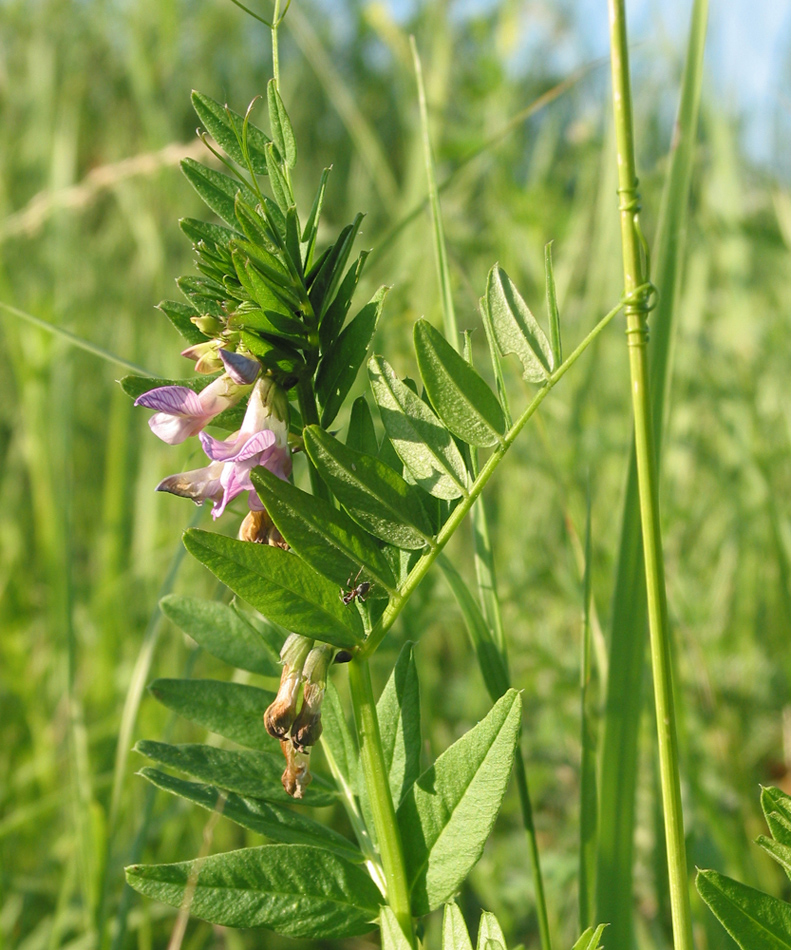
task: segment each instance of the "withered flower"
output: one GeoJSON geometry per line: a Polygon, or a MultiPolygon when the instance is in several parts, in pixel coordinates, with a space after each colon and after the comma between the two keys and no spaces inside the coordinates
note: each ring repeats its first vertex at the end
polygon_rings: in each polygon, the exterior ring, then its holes
{"type": "Polygon", "coordinates": [[[303,667],[313,645],[313,640],[292,633],[287,639],[281,651],[281,660],[283,668],[280,685],[276,698],[264,714],[264,724],[269,734],[275,738],[283,740],[287,737],[296,717],[298,696],[302,678],[303,667]]]}

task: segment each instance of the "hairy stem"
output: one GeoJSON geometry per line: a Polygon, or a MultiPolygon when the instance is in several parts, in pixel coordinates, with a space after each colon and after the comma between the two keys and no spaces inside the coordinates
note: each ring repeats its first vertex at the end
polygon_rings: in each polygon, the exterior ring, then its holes
{"type": "Polygon", "coordinates": [[[646,581],[649,626],[658,736],[658,743],[674,941],[675,950],[692,950],[693,946],[679,769],[678,743],[676,730],[661,530],[660,526],[656,456],[647,358],[649,295],[647,255],[638,220],[639,202],[635,169],[633,128],[625,9],[623,0],[609,0],[613,94],[618,164],[621,229],[626,304],[625,309],[629,355],[637,469],[646,581]]]}
{"type": "Polygon", "coordinates": [[[366,660],[358,657],[349,664],[350,689],[361,754],[362,767],[369,796],[387,889],[387,901],[411,946],[415,946],[410,900],[401,840],[388,780],[369,668],[366,660]]]}

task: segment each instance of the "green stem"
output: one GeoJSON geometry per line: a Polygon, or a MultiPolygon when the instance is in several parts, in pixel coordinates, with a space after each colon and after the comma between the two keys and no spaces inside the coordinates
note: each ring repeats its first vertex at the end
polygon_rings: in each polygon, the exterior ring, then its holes
{"type": "Polygon", "coordinates": [[[547,909],[537,840],[534,823],[525,764],[519,748],[515,760],[515,773],[523,820],[528,839],[532,871],[535,890],[536,909],[538,920],[541,948],[551,948],[551,941],[547,909]]]}
{"type": "Polygon", "coordinates": [[[649,626],[658,736],[658,745],[675,950],[692,950],[693,946],[679,769],[678,743],[676,731],[661,531],[660,525],[656,458],[647,355],[649,296],[647,256],[638,220],[639,208],[634,153],[634,141],[624,0],[609,0],[613,97],[618,164],[621,230],[626,304],[625,310],[629,355],[637,469],[647,593],[649,626]]]}
{"type": "Polygon", "coordinates": [[[350,689],[361,754],[361,762],[372,809],[374,822],[387,888],[387,901],[411,945],[415,947],[410,899],[400,835],[389,785],[371,680],[367,661],[358,657],[349,664],[350,689]]]}
{"type": "Polygon", "coordinates": [[[272,54],[273,76],[279,92],[280,89],[279,49],[278,33],[281,16],[281,0],[275,0],[271,27],[272,47],[272,54]]]}
{"type": "Polygon", "coordinates": [[[374,652],[447,542],[461,524],[506,453],[525,425],[534,414],[548,394],[613,318],[624,306],[622,301],[601,319],[561,366],[557,368],[514,423],[484,464],[466,496],[460,501],[441,529],[431,549],[420,558],[397,593],[391,599],[386,609],[357,654],[359,658],[367,658],[374,652]]]}

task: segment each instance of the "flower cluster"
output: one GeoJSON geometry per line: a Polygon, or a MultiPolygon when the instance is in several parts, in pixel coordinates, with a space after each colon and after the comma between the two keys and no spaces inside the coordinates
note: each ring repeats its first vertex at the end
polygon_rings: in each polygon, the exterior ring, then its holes
{"type": "Polygon", "coordinates": [[[328,669],[333,657],[333,648],[325,644],[314,645],[314,640],[292,633],[287,639],[281,652],[283,668],[280,685],[276,698],[264,714],[264,723],[269,734],[280,741],[286,761],[286,767],[281,779],[284,788],[291,797],[300,799],[311,780],[309,766],[311,749],[322,734],[321,707],[326,687],[328,669]],[[300,688],[304,683],[303,700],[298,712],[300,688]]]}
{"type": "MultiPolygon", "coordinates": [[[[250,512],[242,526],[241,536],[248,540],[282,544],[282,539],[266,513],[254,490],[250,476],[253,467],[263,466],[285,480],[291,473],[292,462],[288,441],[288,401],[285,393],[270,376],[261,376],[261,363],[242,354],[216,347],[210,350],[226,371],[198,394],[185,386],[171,385],[153,389],[139,396],[135,404],[157,410],[149,424],[155,434],[168,444],[177,444],[197,434],[210,463],[205,467],[165,477],[156,489],[192,499],[198,505],[209,499],[213,504],[213,518],[219,517],[234,498],[246,492],[250,512]],[[216,439],[203,430],[220,413],[236,404],[248,393],[249,398],[241,428],[223,440],[216,439]]],[[[182,354],[201,360],[207,355],[194,353],[202,347],[193,347],[182,354]]]]}

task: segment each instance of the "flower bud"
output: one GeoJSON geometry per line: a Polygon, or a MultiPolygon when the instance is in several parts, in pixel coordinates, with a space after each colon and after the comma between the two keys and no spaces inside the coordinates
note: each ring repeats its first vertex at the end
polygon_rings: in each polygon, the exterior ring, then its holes
{"type": "Polygon", "coordinates": [[[223,324],[221,320],[214,316],[210,315],[203,315],[190,318],[192,322],[201,332],[210,337],[214,337],[220,334],[223,329],[223,324]]]}
{"type": "Polygon", "coordinates": [[[305,683],[303,704],[291,730],[292,741],[297,750],[303,752],[318,741],[322,733],[321,714],[321,706],[326,687],[327,672],[332,659],[333,649],[323,644],[312,649],[303,667],[303,676],[305,683]]]}
{"type": "Polygon", "coordinates": [[[313,640],[292,633],[287,639],[281,652],[281,661],[283,665],[280,685],[276,698],[264,714],[264,723],[269,735],[282,740],[287,737],[296,716],[296,710],[304,663],[313,646],[313,640]]]}

